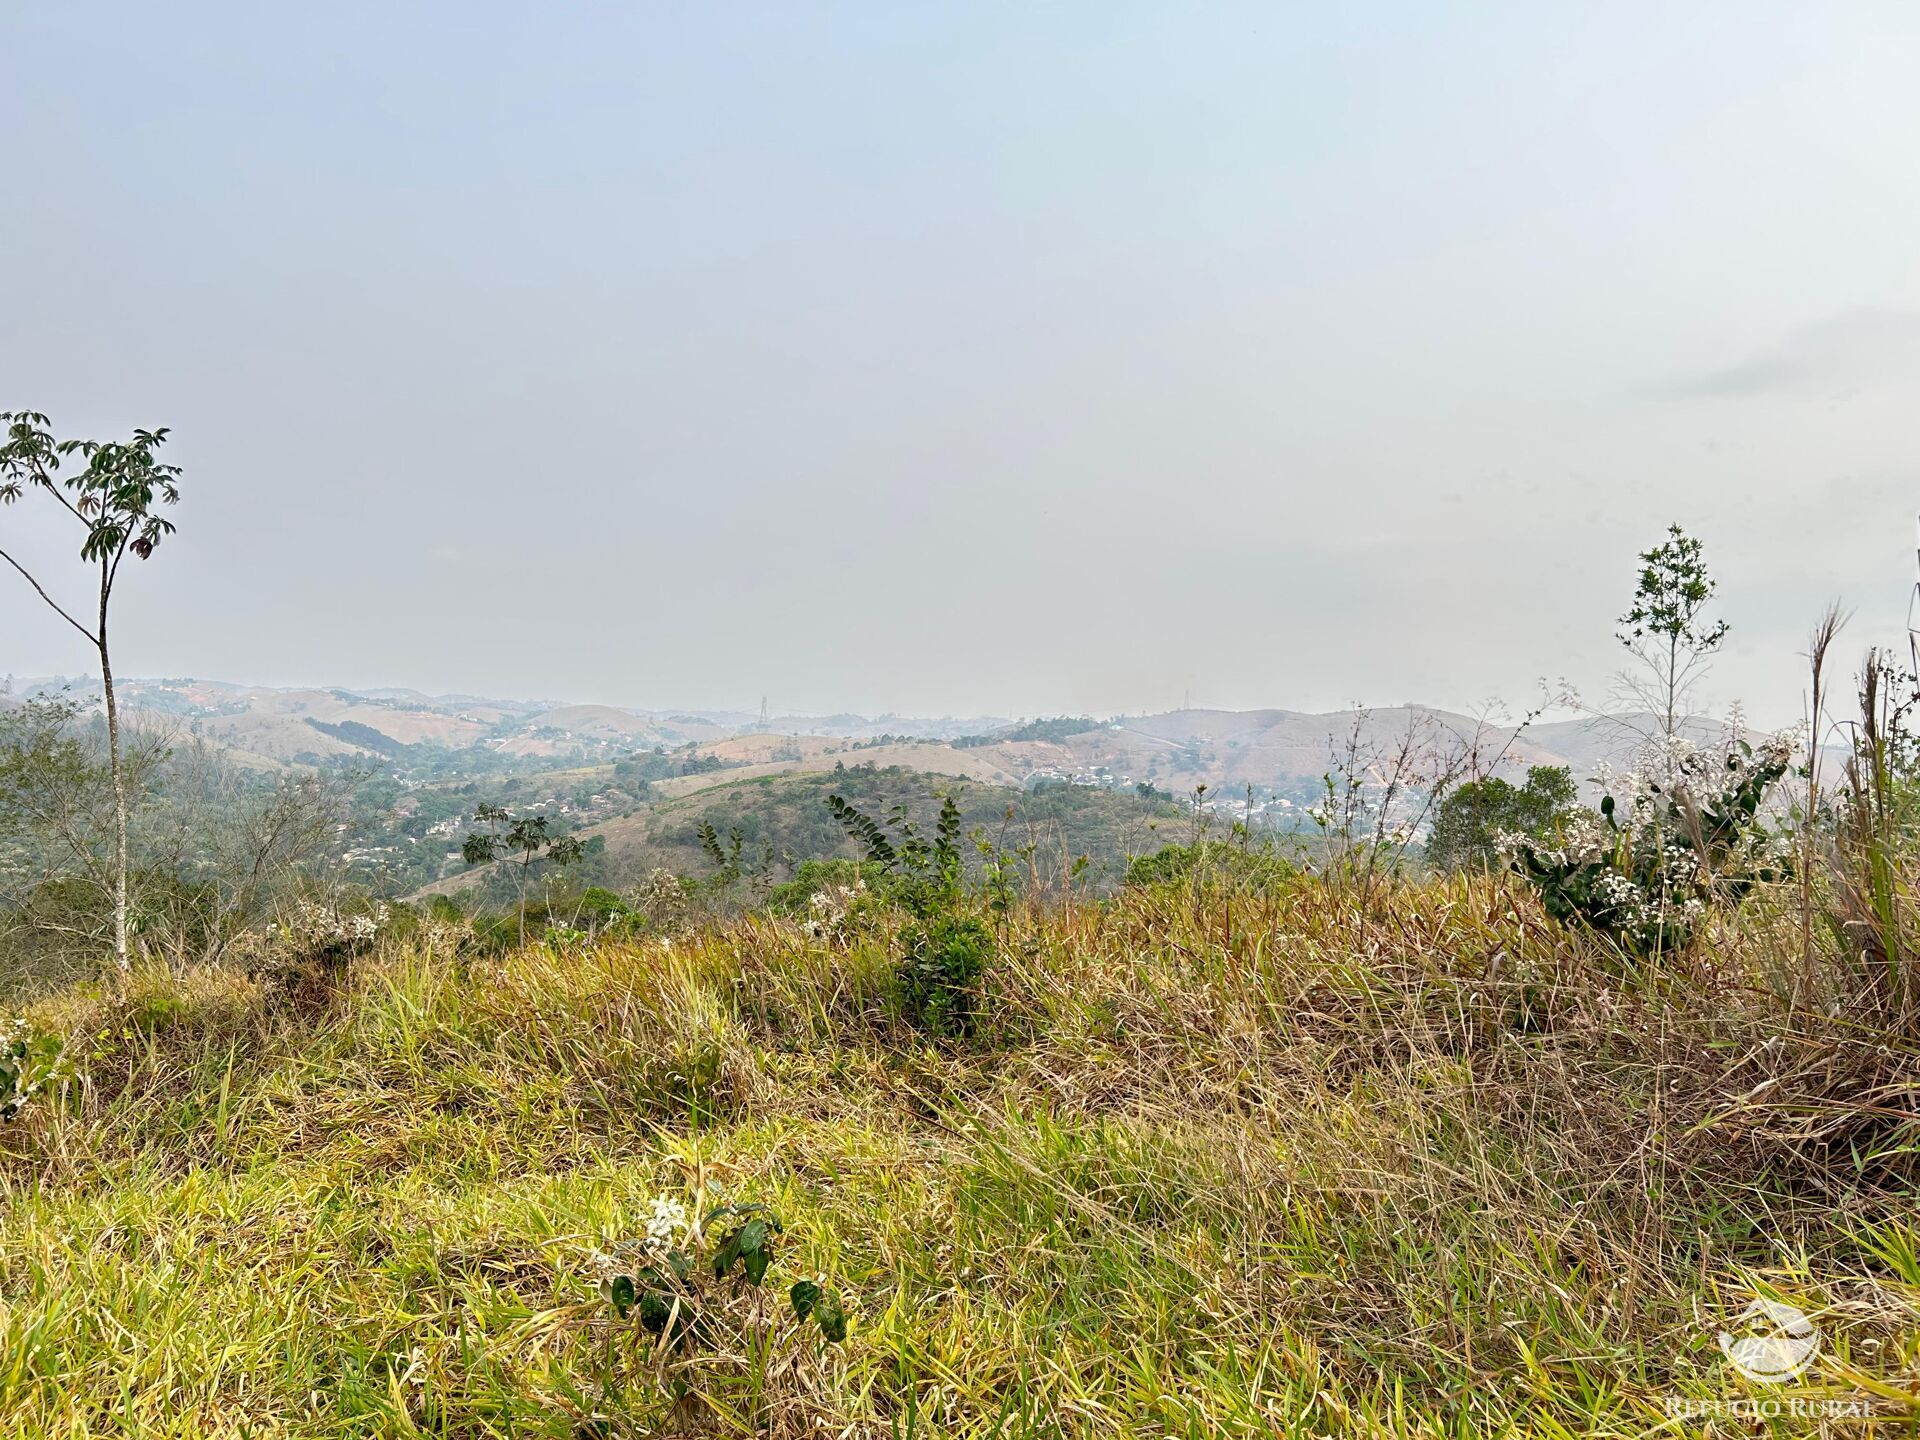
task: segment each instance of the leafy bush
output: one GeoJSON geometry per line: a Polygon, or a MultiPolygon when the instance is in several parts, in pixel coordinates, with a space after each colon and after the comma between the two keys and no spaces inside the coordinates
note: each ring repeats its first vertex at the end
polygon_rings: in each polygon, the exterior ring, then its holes
{"type": "Polygon", "coordinates": [[[300,899],[258,934],[246,936],[235,952],[256,972],[306,970],[336,972],[344,970],[355,956],[367,952],[390,924],[392,912],[384,903],[369,909],[344,908],[300,899]]]}
{"type": "MultiPolygon", "coordinates": [[[[278,919],[262,929],[243,932],[228,950],[228,958],[256,980],[274,1005],[323,1006],[340,992],[355,960],[373,952],[379,943],[396,935],[392,908],[383,904],[366,911],[303,899],[282,910],[278,919]]],[[[457,945],[460,931],[435,921],[422,922],[402,906],[403,928],[430,945],[457,945]]]]}
{"type": "Polygon", "coordinates": [[[39,1031],[25,1018],[0,1021],[0,1119],[13,1120],[39,1094],[58,1077],[62,1069],[63,1047],[59,1037],[39,1031]]]}
{"type": "Polygon", "coordinates": [[[624,919],[632,915],[632,910],[616,893],[603,887],[593,886],[583,891],[577,902],[577,908],[581,917],[603,927],[611,922],[624,919]]]}
{"type": "Polygon", "coordinates": [[[982,922],[970,916],[940,912],[910,923],[901,933],[902,956],[898,969],[904,1011],[916,1026],[935,1038],[958,1038],[971,1034],[978,1016],[979,982],[993,954],[993,934],[982,922]]]}
{"type": "Polygon", "coordinates": [[[1471,781],[1449,792],[1439,805],[1426,851],[1427,861],[1445,870],[1492,866],[1501,858],[1500,837],[1516,834],[1544,838],[1573,815],[1578,789],[1567,766],[1532,766],[1523,785],[1517,787],[1497,776],[1471,781]]]}
{"type": "MultiPolygon", "coordinates": [[[[627,938],[646,930],[645,918],[622,896],[602,886],[588,886],[571,904],[571,924],[564,928],[576,931],[583,930],[590,937],[627,938]]],[[[550,921],[546,938],[553,941],[555,928],[550,921]]]]}
{"type": "Polygon", "coordinates": [[[644,879],[623,893],[622,899],[649,930],[666,935],[682,934],[691,928],[702,915],[699,882],[657,866],[644,879]]]}
{"type": "Polygon", "coordinates": [[[1135,857],[1126,869],[1125,882],[1130,888],[1181,883],[1198,874],[1212,875],[1237,888],[1265,889],[1296,876],[1296,869],[1288,860],[1266,848],[1253,848],[1222,840],[1199,840],[1191,844],[1168,844],[1152,855],[1135,857]]]}
{"type": "Polygon", "coordinates": [[[801,862],[790,881],[773,888],[768,897],[768,907],[774,913],[793,918],[807,918],[813,910],[816,897],[841,890],[874,892],[883,889],[887,871],[872,862],[833,858],[829,859],[809,859],[801,862]]]}
{"type": "MultiPolygon", "coordinates": [[[[716,1338],[716,1323],[729,1313],[729,1300],[743,1291],[758,1292],[774,1263],[784,1227],[773,1213],[760,1204],[722,1205],[701,1220],[690,1217],[682,1201],[661,1195],[653,1200],[643,1239],[616,1242],[593,1257],[604,1298],[622,1321],[631,1318],[669,1350],[685,1351],[716,1338]]],[[[811,1318],[830,1342],[843,1342],[847,1329],[846,1312],[837,1296],[815,1279],[801,1279],[789,1289],[793,1314],[803,1324],[811,1318]]],[[[739,1323],[752,1323],[754,1316],[732,1318],[739,1323]]]]}
{"type": "Polygon", "coordinates": [[[961,909],[963,897],[959,810],[951,796],[944,796],[933,839],[928,840],[898,808],[892,817],[898,841],[877,821],[846,803],[839,795],[829,795],[828,806],[850,836],[866,848],[867,863],[878,867],[891,883],[891,891],[912,918],[900,934],[901,949],[896,968],[903,1009],[913,1024],[934,1038],[954,1038],[970,1034],[977,1019],[979,982],[994,952],[991,930],[961,909]]]}
{"type": "Polygon", "coordinates": [[[1770,738],[1759,750],[1737,736],[1724,747],[1700,751],[1678,737],[1664,742],[1653,779],[1640,772],[1600,777],[1607,786],[1598,818],[1582,814],[1564,822],[1550,839],[1511,833],[1500,840],[1554,919],[1582,924],[1609,937],[1633,954],[1644,956],[1686,950],[1713,900],[1737,903],[1758,883],[1784,878],[1791,867],[1787,839],[1759,813],[1770,788],[1788,771],[1791,751],[1788,741],[1770,738]]]}

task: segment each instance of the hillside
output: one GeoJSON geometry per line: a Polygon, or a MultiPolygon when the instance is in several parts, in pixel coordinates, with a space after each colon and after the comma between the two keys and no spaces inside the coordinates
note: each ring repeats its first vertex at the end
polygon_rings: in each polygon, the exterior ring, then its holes
{"type": "Polygon", "coordinates": [[[1216,790],[1268,789],[1283,793],[1315,788],[1350,737],[1365,751],[1388,754],[1411,732],[1430,746],[1477,746],[1488,758],[1504,752],[1506,769],[1522,769],[1533,764],[1566,764],[1583,775],[1598,758],[1616,757],[1631,746],[1631,731],[1617,721],[1586,719],[1516,729],[1425,706],[1327,712],[1188,710],[1122,718],[1055,741],[1001,741],[981,748],[1014,774],[1109,779],[1122,786],[1142,782],[1185,791],[1203,783],[1216,790]]]}
{"type": "MultiPolygon", "coordinates": [[[[692,748],[727,765],[756,765],[760,774],[827,767],[850,757],[1006,785],[1057,778],[1127,789],[1142,782],[1184,793],[1203,783],[1216,792],[1254,789],[1298,801],[1313,793],[1338,749],[1355,736],[1364,750],[1389,751],[1413,728],[1433,744],[1477,744],[1487,756],[1505,750],[1509,770],[1540,763],[1569,765],[1583,776],[1601,759],[1617,758],[1632,744],[1633,720],[1590,718],[1536,723],[1516,738],[1512,729],[1424,705],[1325,712],[1190,709],[1096,721],[1075,732],[1063,721],[1027,723],[893,716],[775,717],[766,724],[737,712],[641,711],[600,704],[509,701],[466,696],[432,697],[402,690],[274,689],[189,680],[126,681],[124,700],[138,722],[203,739],[278,767],[381,761],[445,776],[613,763],[624,756],[692,748]]],[[[65,682],[23,681],[20,693],[65,682]]]]}
{"type": "Polygon", "coordinates": [[[965,1039],[934,1045],[903,1013],[887,924],[820,935],[768,917],[639,942],[473,954],[453,935],[389,936],[328,982],[227,968],[142,972],[122,993],[93,984],[38,1002],[29,1024],[84,1039],[83,1076],[0,1131],[1,1418],[17,1436],[761,1436],[1031,1440],[1290,1435],[1537,1440],[1678,1434],[1669,1407],[1743,1396],[1712,1336],[1758,1286],[1818,1317],[1825,1342],[1816,1392],[1872,1405],[1900,1435],[1912,1425],[1920,1244],[1898,1129],[1878,1159],[1796,1143],[1827,1074],[1799,1067],[1825,1049],[1781,1024],[1760,974],[1779,959],[1764,926],[1741,926],[1694,981],[1622,988],[1609,956],[1504,884],[1433,881],[1365,899],[1312,880],[1256,896],[1175,889],[1008,919],[982,983],[982,1023],[965,1039]],[[684,1348],[661,1342],[662,1316],[621,1307],[613,1276],[649,1285],[649,1225],[693,1253],[679,1302],[701,1320],[684,1348]],[[712,1274],[739,1204],[772,1236],[764,1291],[712,1274]],[[787,1290],[803,1278],[833,1297],[847,1323],[837,1342],[794,1316],[787,1290]]]}
{"type": "MultiPolygon", "coordinates": [[[[125,682],[130,723],[181,745],[204,742],[265,781],[318,773],[353,785],[352,815],[333,848],[350,879],[389,896],[465,885],[458,847],[480,803],[500,804],[608,842],[597,878],[624,884],[641,867],[687,860],[685,845],[655,843],[661,810],[721,784],[860,767],[918,772],[926,793],[953,780],[1016,790],[1054,784],[1130,798],[1142,787],[1190,804],[1201,790],[1221,821],[1247,816],[1284,834],[1313,834],[1309,812],[1350,744],[1364,783],[1378,787],[1392,754],[1411,735],[1424,753],[1476,746],[1483,760],[1516,775],[1530,764],[1562,764],[1584,779],[1600,760],[1623,756],[1634,742],[1631,723],[1596,718],[1537,724],[1520,733],[1428,707],[1336,712],[1185,710],[1099,721],[1086,717],[1004,722],[837,715],[806,720],[818,730],[762,728],[758,719],[731,712],[641,712],[606,705],[537,703],[392,690],[277,689],[168,678],[125,682]]],[[[19,682],[20,695],[51,689],[85,697],[88,681],[19,682]]],[[[1115,852],[1102,835],[1094,847],[1106,871],[1115,852]]]]}
{"type": "Polygon", "coordinates": [[[782,879],[792,861],[859,854],[828,810],[826,798],[835,793],[866,812],[881,817],[901,806],[929,833],[938,807],[935,794],[950,794],[960,809],[964,828],[1001,839],[1008,848],[1034,845],[1034,862],[1042,874],[1057,877],[1063,864],[1080,855],[1090,857],[1084,883],[1106,889],[1118,880],[1129,858],[1184,832],[1185,812],[1175,805],[1082,787],[1056,786],[1030,792],[875,763],[829,771],[732,779],[624,818],[592,826],[586,833],[605,837],[608,862],[617,872],[633,876],[658,867],[696,876],[711,868],[699,849],[697,829],[705,821],[723,836],[738,831],[747,857],[771,857],[782,879]]]}
{"type": "MultiPolygon", "coordinates": [[[[594,883],[626,888],[659,868],[679,875],[704,876],[714,869],[699,842],[699,827],[709,823],[720,837],[739,836],[750,877],[767,884],[783,882],[804,860],[859,856],[825,803],[831,793],[882,819],[900,808],[930,834],[942,794],[954,797],[967,835],[977,832],[1008,850],[1029,850],[1021,871],[1047,889],[1058,885],[1077,859],[1086,858],[1074,887],[1104,893],[1117,884],[1131,858],[1190,834],[1189,808],[1132,794],[1059,784],[1023,789],[864,760],[897,747],[862,752],[861,764],[798,771],[745,768],[660,783],[657,792],[676,784],[689,788],[620,816],[584,826],[576,832],[584,840],[604,840],[604,850],[588,862],[594,883]]],[[[445,878],[420,888],[413,897],[459,894],[485,884],[487,871],[456,864],[445,878]]],[[[978,861],[969,842],[966,856],[971,869],[978,861]]]]}

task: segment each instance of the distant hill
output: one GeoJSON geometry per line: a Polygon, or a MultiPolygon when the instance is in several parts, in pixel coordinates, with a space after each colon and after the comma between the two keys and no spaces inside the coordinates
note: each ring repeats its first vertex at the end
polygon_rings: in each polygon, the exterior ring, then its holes
{"type": "MultiPolygon", "coordinates": [[[[1094,724],[1059,722],[1019,727],[1000,736],[971,737],[959,744],[1023,784],[1050,778],[1127,790],[1141,784],[1186,795],[1203,784],[1225,805],[1249,788],[1296,810],[1315,797],[1351,739],[1362,755],[1391,755],[1411,732],[1424,747],[1476,751],[1483,765],[1516,774],[1535,764],[1567,765],[1583,781],[1601,760],[1623,760],[1652,725],[1645,720],[1601,718],[1532,725],[1524,729],[1482,723],[1467,715],[1417,705],[1336,712],[1181,710],[1094,724]]],[[[1704,734],[1718,727],[1697,721],[1695,728],[1704,734]]]]}
{"type": "MultiPolygon", "coordinates": [[[[1245,818],[1280,832],[1315,838],[1311,809],[1351,739],[1370,778],[1411,731],[1422,746],[1478,748],[1480,767],[1518,776],[1531,764],[1565,765],[1584,782],[1602,761],[1627,759],[1651,718],[1558,720],[1515,731],[1421,705],[1326,712],[1194,709],[1103,719],[1082,715],[1018,719],[837,715],[782,721],[720,710],[636,710],[601,704],[427,695],[409,689],[273,688],[169,677],[123,682],[130,723],[182,743],[213,745],[241,769],[268,774],[343,771],[357,778],[337,852],[346,873],[383,895],[462,889],[477,883],[458,852],[481,804],[497,804],[603,842],[593,866],[616,884],[657,867],[698,874],[706,862],[693,837],[704,815],[779,858],[844,853],[823,801],[828,790],[877,784],[876,805],[923,805],[942,787],[967,796],[970,824],[996,820],[1013,803],[1021,826],[1051,825],[1038,841],[1054,865],[1079,852],[1095,857],[1088,883],[1105,885],[1152,836],[1156,816],[1192,813],[1196,798],[1220,823],[1245,818]]],[[[99,704],[97,679],[18,680],[2,705],[46,692],[99,704]]]]}
{"type": "MultiPolygon", "coordinates": [[[[537,702],[423,694],[415,690],[279,689],[188,679],[126,681],[123,699],[136,722],[205,739],[255,767],[300,767],[364,763],[440,777],[598,766],[652,752],[688,752],[747,778],[861,762],[1017,787],[1056,779],[1091,788],[1130,790],[1141,784],[1187,796],[1203,783],[1224,804],[1250,787],[1282,809],[1307,804],[1350,735],[1366,750],[1391,751],[1411,727],[1446,745],[1476,744],[1487,759],[1504,752],[1503,768],[1516,774],[1532,764],[1566,764],[1584,779],[1600,761],[1625,757],[1649,721],[1586,719],[1535,724],[1520,734],[1456,713],[1417,705],[1337,711],[1187,709],[1107,720],[1065,716],[1020,721],[841,714],[762,721],[735,711],[642,711],[602,704],[537,702]]],[[[42,687],[95,696],[98,681],[16,681],[15,700],[42,687]]],[[[661,781],[660,798],[673,798],[711,782],[661,781]]]]}
{"type": "MultiPolygon", "coordinates": [[[[270,765],[319,765],[351,759],[397,758],[398,748],[422,747],[439,752],[484,751],[507,759],[534,762],[597,763],[651,748],[669,749],[771,734],[812,741],[870,742],[883,738],[937,743],[1004,724],[991,717],[787,716],[768,721],[736,711],[635,710],[603,704],[518,701],[464,695],[430,696],[413,689],[276,688],[185,678],[153,678],[121,681],[122,707],[137,724],[198,737],[270,765]]],[[[16,679],[14,701],[35,693],[64,693],[98,703],[98,677],[16,679]]]]}

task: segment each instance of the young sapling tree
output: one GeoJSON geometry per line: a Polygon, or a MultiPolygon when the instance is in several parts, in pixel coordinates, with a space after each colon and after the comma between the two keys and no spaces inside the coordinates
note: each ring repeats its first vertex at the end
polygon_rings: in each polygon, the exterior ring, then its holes
{"type": "Polygon", "coordinates": [[[109,615],[123,560],[130,554],[144,561],[175,528],[159,509],[177,503],[179,467],[159,463],[155,453],[167,438],[167,429],[136,430],[130,441],[56,440],[43,413],[0,412],[7,436],[0,446],[0,504],[12,505],[34,490],[46,494],[81,530],[79,557],[97,576],[97,605],[83,624],[11,551],[0,547],[0,558],[18,572],[52,611],[85,638],[98,655],[101,668],[111,776],[115,802],[114,939],[116,963],[123,972],[129,965],[129,921],[128,798],[116,692],[109,643],[109,615]]]}
{"type": "Polygon", "coordinates": [[[469,866],[501,861],[514,867],[518,899],[518,933],[520,944],[525,944],[526,895],[531,868],[535,860],[543,856],[555,868],[564,868],[580,861],[586,853],[585,843],[575,836],[554,833],[546,815],[514,817],[506,808],[484,803],[476,808],[475,820],[485,828],[469,833],[463,842],[461,856],[469,866]]]}
{"type": "Polygon", "coordinates": [[[1620,620],[1619,641],[1644,664],[1652,682],[1640,688],[1643,697],[1662,717],[1663,735],[1671,740],[1684,718],[1687,698],[1723,642],[1729,627],[1724,620],[1708,622],[1703,613],[1718,586],[1705,565],[1702,543],[1674,523],[1663,543],[1640,555],[1641,568],[1631,608],[1620,620]]]}

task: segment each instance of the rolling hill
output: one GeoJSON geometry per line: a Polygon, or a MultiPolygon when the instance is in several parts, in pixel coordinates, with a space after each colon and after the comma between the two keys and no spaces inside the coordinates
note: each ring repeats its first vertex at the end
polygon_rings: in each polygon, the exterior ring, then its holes
{"type": "MultiPolygon", "coordinates": [[[[1203,783],[1215,791],[1250,786],[1282,792],[1319,781],[1335,749],[1352,733],[1364,749],[1389,750],[1412,726],[1451,744],[1477,737],[1487,755],[1505,750],[1508,765],[1567,764],[1582,773],[1631,744],[1630,725],[1604,717],[1537,723],[1520,734],[1458,713],[1418,705],[1335,711],[1189,709],[1095,721],[1075,733],[1059,721],[1036,723],[885,716],[784,717],[766,722],[728,711],[642,711],[602,704],[539,702],[316,687],[285,689],[186,679],[140,679],[122,684],[125,707],[140,723],[193,735],[274,765],[315,765],[348,758],[391,759],[406,752],[491,755],[538,766],[603,764],[641,752],[694,748],[726,765],[766,767],[758,773],[813,769],[855,752],[878,766],[898,765],[1005,785],[1055,777],[1123,787],[1143,782],[1184,791],[1203,783]]],[[[16,681],[15,697],[64,688],[76,695],[98,694],[96,679],[16,681]]]]}

